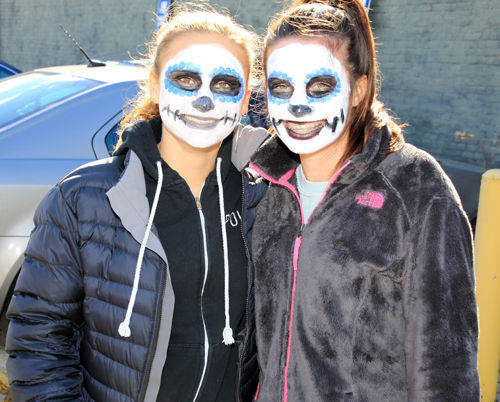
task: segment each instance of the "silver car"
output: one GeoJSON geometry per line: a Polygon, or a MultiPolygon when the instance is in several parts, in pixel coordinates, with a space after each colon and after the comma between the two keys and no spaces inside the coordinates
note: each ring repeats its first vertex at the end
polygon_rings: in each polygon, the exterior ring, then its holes
{"type": "MultiPolygon", "coordinates": [[[[5,308],[24,258],[24,252],[33,226],[33,216],[36,208],[43,197],[63,176],[84,163],[109,156],[116,141],[116,128],[127,100],[133,98],[138,91],[137,80],[147,78],[147,73],[140,67],[116,63],[104,67],[68,66],[36,70],[0,81],[0,305],[5,308]]],[[[481,175],[485,169],[470,165],[437,158],[453,182],[462,200],[463,206],[473,226],[476,218],[481,175]]],[[[257,91],[245,123],[260,126],[267,126],[262,98],[257,91]]]]}
{"type": "Polygon", "coordinates": [[[84,65],[67,66],[39,69],[0,80],[0,306],[4,306],[21,266],[29,237],[34,226],[33,219],[34,212],[44,195],[65,175],[84,163],[109,156],[115,142],[117,125],[121,118],[124,105],[138,93],[137,80],[148,78],[143,66],[115,63],[102,67],[88,67],[84,65]]]}

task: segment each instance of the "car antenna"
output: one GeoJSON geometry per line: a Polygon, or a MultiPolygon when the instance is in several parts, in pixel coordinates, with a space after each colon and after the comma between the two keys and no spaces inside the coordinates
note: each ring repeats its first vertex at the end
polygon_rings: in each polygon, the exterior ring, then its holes
{"type": "Polygon", "coordinates": [[[60,23],[60,26],[63,30],[81,51],[89,62],[88,67],[97,67],[106,66],[103,62],[93,61],[89,56],[84,50],[76,41],[66,29],[60,23]]]}

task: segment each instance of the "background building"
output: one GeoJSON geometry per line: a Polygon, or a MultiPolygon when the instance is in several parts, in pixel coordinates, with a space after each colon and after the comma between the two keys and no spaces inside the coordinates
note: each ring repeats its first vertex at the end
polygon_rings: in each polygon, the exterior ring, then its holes
{"type": "Polygon", "coordinates": [[[370,16],[379,47],[378,56],[384,79],[380,96],[403,122],[410,123],[405,132],[407,141],[438,156],[470,163],[487,168],[500,168],[500,3],[496,0],[372,0],[370,16]]]}
{"type": "MultiPolygon", "coordinates": [[[[1,0],[0,5],[0,59],[24,71],[42,67],[65,64],[84,63],[86,59],[59,26],[63,25],[93,59],[104,55],[130,52],[134,54],[145,51],[144,43],[150,40],[154,29],[158,0],[87,0],[83,2],[72,0],[1,0]]],[[[256,32],[263,33],[267,25],[269,16],[281,8],[281,4],[272,0],[254,0],[250,2],[239,0],[213,0],[209,2],[218,10],[225,10],[236,16],[240,23],[253,26],[256,32]]]]}
{"type": "Polygon", "coordinates": [[[0,5],[0,59],[24,71],[36,68],[55,65],[82,63],[86,61],[79,50],[59,27],[61,23],[93,59],[104,54],[119,52],[135,51],[137,46],[150,39],[154,23],[157,0],[124,0],[118,1],[96,0],[79,1],[73,0],[1,0],[0,5]]]}
{"type": "MultiPolygon", "coordinates": [[[[379,62],[384,79],[381,92],[382,99],[402,121],[410,124],[405,130],[407,141],[436,155],[489,168],[500,168],[500,5],[497,0],[372,0],[370,16],[377,41],[379,62]]],[[[23,70],[52,65],[81,63],[86,62],[81,53],[60,28],[60,23],[70,32],[91,57],[96,58],[106,54],[144,51],[143,43],[151,39],[158,0],[88,0],[84,2],[73,0],[1,0],[0,5],[0,59],[23,70]]],[[[253,26],[257,33],[264,34],[269,17],[282,8],[282,1],[266,0],[209,0],[219,8],[226,8],[240,23],[253,26]]]]}

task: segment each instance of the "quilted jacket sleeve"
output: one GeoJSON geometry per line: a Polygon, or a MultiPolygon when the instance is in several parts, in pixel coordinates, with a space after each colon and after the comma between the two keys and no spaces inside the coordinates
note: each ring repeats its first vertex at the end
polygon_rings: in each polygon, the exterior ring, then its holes
{"type": "Polygon", "coordinates": [[[474,287],[473,254],[471,231],[466,216],[454,200],[446,198],[435,198],[430,203],[421,217],[417,219],[410,231],[407,241],[408,252],[405,277],[403,281],[406,325],[406,352],[409,401],[449,401],[478,402],[480,398],[479,383],[477,370],[478,326],[474,287]]]}
{"type": "Polygon", "coordinates": [[[7,314],[10,321],[7,336],[6,349],[10,356],[7,363],[7,368],[11,394],[14,401],[45,401],[49,400],[68,401],[82,400],[82,374],[79,362],[79,347],[82,318],[83,283],[80,265],[79,240],[77,229],[77,217],[67,201],[63,198],[59,187],[55,187],[47,195],[39,206],[35,215],[35,227],[28,245],[25,258],[7,314]]]}

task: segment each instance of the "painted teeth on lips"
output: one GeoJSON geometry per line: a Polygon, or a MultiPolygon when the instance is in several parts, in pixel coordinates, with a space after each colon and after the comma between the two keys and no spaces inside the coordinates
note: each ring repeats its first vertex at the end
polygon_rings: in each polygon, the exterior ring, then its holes
{"type": "Polygon", "coordinates": [[[202,125],[212,125],[218,122],[220,120],[216,119],[208,119],[198,118],[193,116],[187,115],[183,115],[184,118],[189,121],[195,123],[193,124],[202,125]]]}
{"type": "Polygon", "coordinates": [[[315,130],[325,125],[324,119],[320,121],[303,123],[290,122],[290,121],[286,122],[288,126],[289,129],[297,133],[298,134],[306,134],[315,130]]]}

